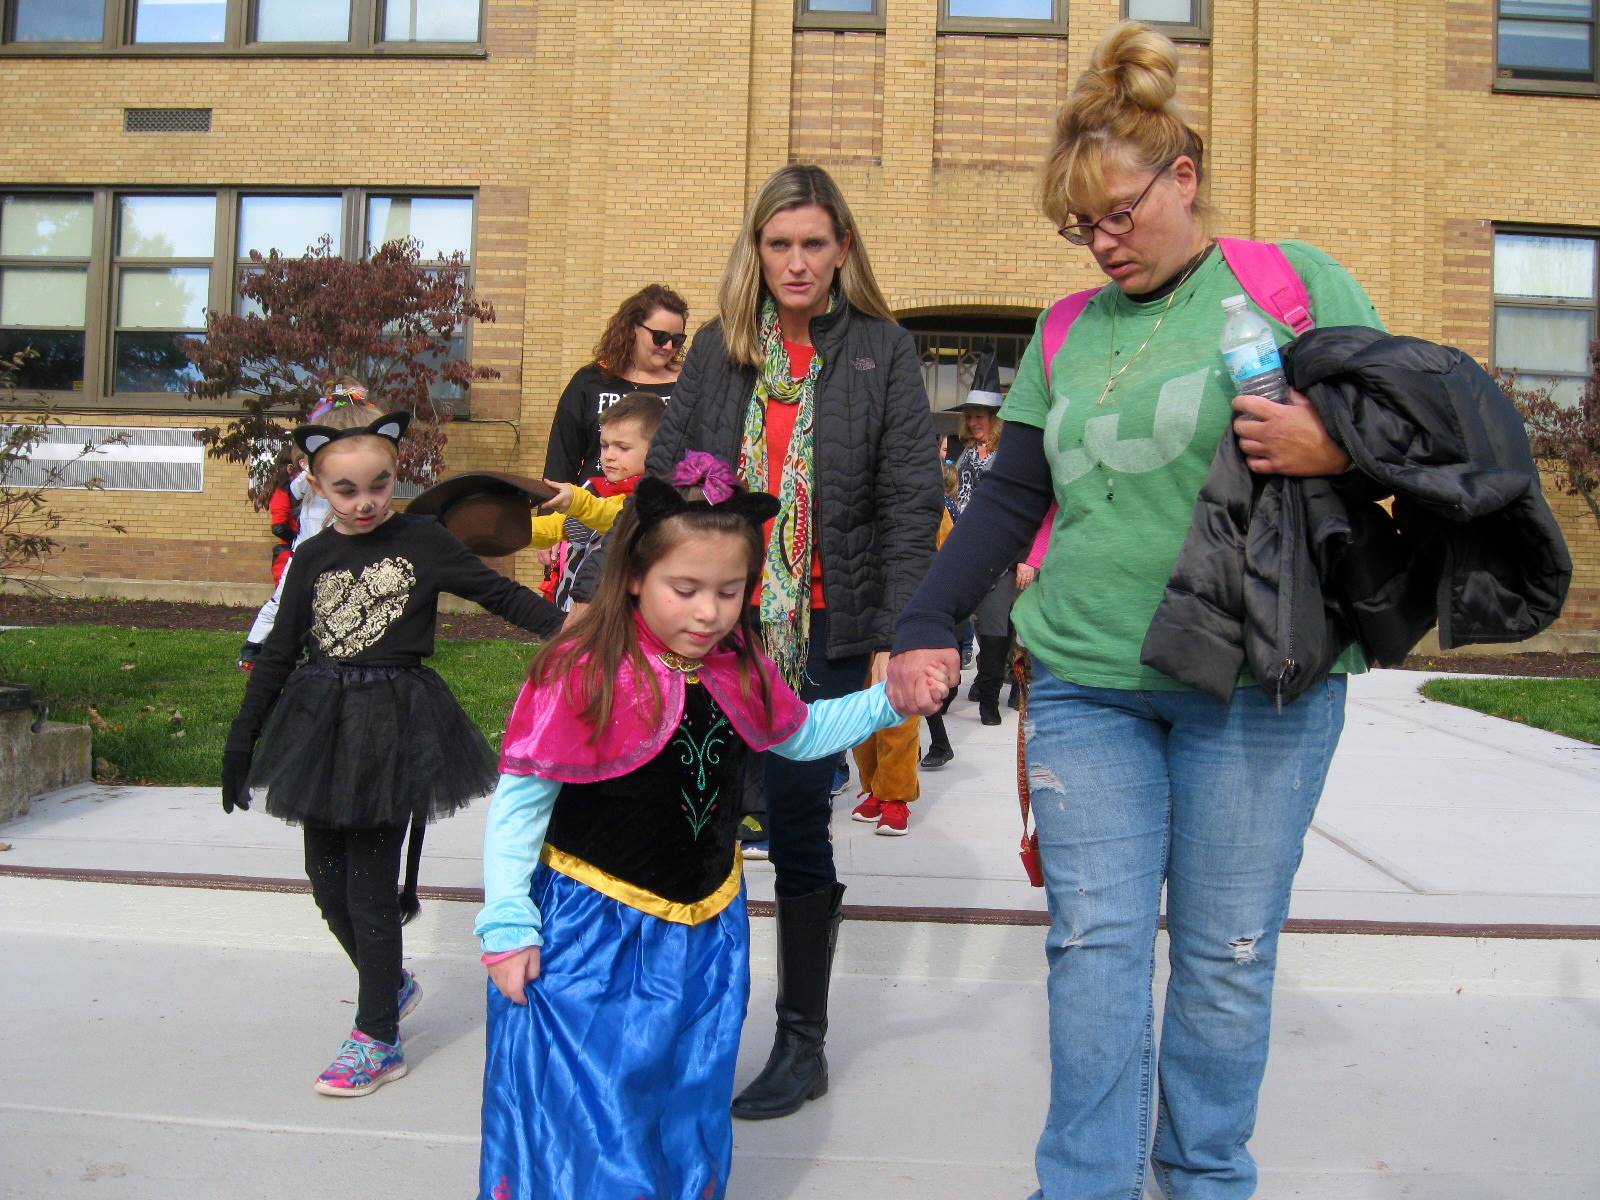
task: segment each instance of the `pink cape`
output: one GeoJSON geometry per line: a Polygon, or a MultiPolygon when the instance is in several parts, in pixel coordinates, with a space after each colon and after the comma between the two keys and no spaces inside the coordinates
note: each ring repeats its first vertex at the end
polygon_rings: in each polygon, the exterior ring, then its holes
{"type": "MultiPolygon", "coordinates": [[[[500,770],[503,774],[533,775],[565,783],[584,783],[621,776],[650,761],[667,743],[681,722],[685,697],[684,675],[664,665],[659,658],[663,645],[636,616],[635,623],[646,659],[654,672],[662,699],[660,720],[649,722],[648,689],[625,658],[619,669],[609,724],[596,740],[574,706],[561,699],[562,684],[541,689],[525,683],[512,710],[502,744],[500,770]]],[[[703,658],[696,674],[740,737],[752,750],[765,750],[790,738],[806,720],[809,710],[782,678],[774,664],[761,652],[756,657],[771,694],[771,717],[763,709],[755,686],[748,697],[741,694],[738,658],[733,651],[718,647],[703,658]]]]}

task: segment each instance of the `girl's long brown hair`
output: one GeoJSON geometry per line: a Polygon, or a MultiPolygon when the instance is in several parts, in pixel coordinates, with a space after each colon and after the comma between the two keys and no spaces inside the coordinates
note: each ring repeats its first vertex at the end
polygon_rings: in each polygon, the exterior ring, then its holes
{"type": "MultiPolygon", "coordinates": [[[[628,587],[687,537],[699,534],[729,534],[739,538],[747,551],[747,579],[738,623],[720,645],[738,655],[741,692],[747,698],[754,687],[770,720],[772,698],[766,675],[757,662],[761,640],[751,613],[751,602],[759,585],[763,558],[762,532],[755,524],[725,508],[692,508],[641,529],[633,503],[628,502],[609,533],[610,544],[594,598],[586,611],[540,648],[530,664],[529,679],[538,688],[561,688],[546,701],[577,706],[594,742],[609,723],[616,699],[614,686],[624,660],[649,691],[649,722],[662,720],[662,697],[635,630],[636,600],[628,587]]],[[[686,500],[704,500],[700,488],[679,488],[686,500]]]]}

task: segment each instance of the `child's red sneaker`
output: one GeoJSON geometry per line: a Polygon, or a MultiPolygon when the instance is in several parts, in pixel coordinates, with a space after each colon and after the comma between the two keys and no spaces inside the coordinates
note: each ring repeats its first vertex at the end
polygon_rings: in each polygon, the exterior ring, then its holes
{"type": "Polygon", "coordinates": [[[874,823],[879,821],[883,811],[883,805],[871,792],[861,792],[861,802],[852,811],[852,819],[859,822],[874,823]]]}
{"type": "Polygon", "coordinates": [[[887,801],[880,804],[881,813],[876,832],[881,835],[894,836],[902,836],[908,833],[909,811],[908,804],[903,801],[887,801]]]}

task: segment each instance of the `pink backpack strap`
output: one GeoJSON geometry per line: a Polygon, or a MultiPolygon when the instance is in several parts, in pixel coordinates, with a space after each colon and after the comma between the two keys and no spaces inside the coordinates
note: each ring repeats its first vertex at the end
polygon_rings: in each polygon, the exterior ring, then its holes
{"type": "Polygon", "coordinates": [[[1042,349],[1045,383],[1049,387],[1052,361],[1065,342],[1072,325],[1100,289],[1095,288],[1069,294],[1053,304],[1047,313],[1043,329],[1042,349]]]}
{"type": "Polygon", "coordinates": [[[1035,535],[1033,543],[1024,561],[1036,570],[1041,567],[1047,553],[1049,542],[1058,505],[1052,503],[1035,535]]]}
{"type": "Polygon", "coordinates": [[[1292,329],[1297,337],[1315,326],[1309,296],[1301,279],[1282,249],[1277,244],[1236,238],[1218,238],[1217,242],[1228,265],[1252,300],[1268,315],[1292,329]]]}

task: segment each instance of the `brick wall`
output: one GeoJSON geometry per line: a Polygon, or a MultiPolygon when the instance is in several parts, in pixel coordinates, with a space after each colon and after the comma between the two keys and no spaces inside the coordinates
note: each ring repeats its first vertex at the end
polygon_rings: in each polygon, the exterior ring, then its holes
{"type": "MultiPolygon", "coordinates": [[[[474,422],[452,428],[449,465],[538,471],[555,400],[622,296],[652,279],[672,284],[691,302],[691,329],[708,316],[731,239],[747,201],[771,169],[792,160],[825,162],[849,195],[884,288],[898,311],[1033,312],[1063,292],[1099,281],[1088,255],[1063,245],[1037,211],[1034,193],[1056,106],[1121,8],[1117,0],[1074,0],[1066,38],[937,34],[935,4],[888,0],[883,31],[793,30],[793,0],[691,0],[670,13],[645,0],[488,0],[485,58],[256,59],[175,57],[0,59],[9,135],[0,148],[0,179],[17,184],[136,184],[458,186],[478,189],[476,283],[499,319],[474,331],[474,356],[502,373],[473,390],[474,422]],[[211,105],[216,118],[211,135],[135,136],[120,132],[124,105],[211,105]]],[[[1517,221],[1600,229],[1600,190],[1582,185],[1600,151],[1599,101],[1493,93],[1493,0],[1365,0],[1329,7],[1284,0],[1213,0],[1212,42],[1183,45],[1180,95],[1209,144],[1209,196],[1227,234],[1304,238],[1332,252],[1365,283],[1392,328],[1490,355],[1493,223],[1517,221]]],[[[127,538],[74,541],[60,565],[89,574],[229,580],[265,566],[266,519],[246,506],[238,470],[208,462],[204,494],[62,493],[64,509],[129,525],[127,538]]],[[[1564,628],[1600,628],[1600,544],[1592,518],[1575,501],[1551,497],[1572,542],[1578,573],[1564,628]]],[[[192,418],[137,417],[130,424],[200,424],[192,418]]],[[[513,570],[532,576],[531,556],[520,555],[513,570]]]]}

